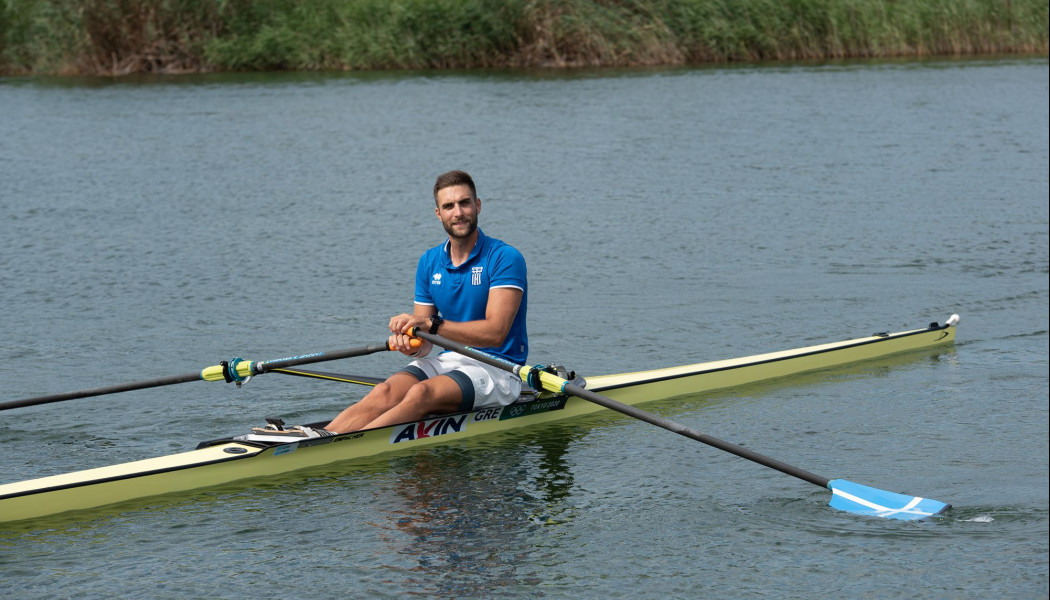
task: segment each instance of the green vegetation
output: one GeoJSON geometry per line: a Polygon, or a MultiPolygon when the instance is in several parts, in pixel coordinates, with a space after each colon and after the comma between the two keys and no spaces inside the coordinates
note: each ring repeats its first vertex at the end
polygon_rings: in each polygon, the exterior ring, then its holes
{"type": "Polygon", "coordinates": [[[0,0],[0,73],[109,74],[287,69],[292,70],[459,68],[518,66],[564,67],[693,64],[702,62],[1048,52],[1048,0],[0,0]]]}

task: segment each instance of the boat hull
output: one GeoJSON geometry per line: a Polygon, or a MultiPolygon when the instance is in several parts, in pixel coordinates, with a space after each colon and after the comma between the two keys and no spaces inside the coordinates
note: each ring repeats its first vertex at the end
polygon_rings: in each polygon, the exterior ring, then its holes
{"type": "MultiPolygon", "coordinates": [[[[0,522],[30,519],[76,510],[90,509],[130,500],[222,485],[243,480],[274,476],[314,467],[427,446],[443,442],[583,416],[606,409],[576,397],[557,396],[377,429],[274,445],[225,439],[202,443],[197,449],[182,453],[9,484],[0,485],[0,522]]],[[[943,346],[955,342],[955,326],[932,326],[927,329],[907,331],[754,356],[646,371],[592,377],[587,380],[587,388],[625,404],[636,404],[713,391],[881,358],[891,355],[943,346]]]]}

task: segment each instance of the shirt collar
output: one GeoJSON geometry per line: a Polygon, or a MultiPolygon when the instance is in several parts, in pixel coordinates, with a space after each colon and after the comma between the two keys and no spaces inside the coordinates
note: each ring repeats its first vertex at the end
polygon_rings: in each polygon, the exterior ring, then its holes
{"type": "Polygon", "coordinates": [[[451,269],[461,268],[474,260],[480,252],[487,237],[479,227],[477,230],[478,236],[468,258],[459,266],[453,266],[450,255],[450,240],[446,240],[443,247],[443,255],[446,268],[451,269]]]}

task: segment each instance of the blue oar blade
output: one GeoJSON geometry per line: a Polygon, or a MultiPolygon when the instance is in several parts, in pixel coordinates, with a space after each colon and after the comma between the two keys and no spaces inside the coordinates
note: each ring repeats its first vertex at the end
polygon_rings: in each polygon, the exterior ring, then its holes
{"type": "Polygon", "coordinates": [[[951,505],[936,500],[895,493],[840,479],[829,481],[827,486],[833,493],[829,506],[839,510],[871,516],[904,520],[921,520],[938,514],[948,509],[951,505]]]}

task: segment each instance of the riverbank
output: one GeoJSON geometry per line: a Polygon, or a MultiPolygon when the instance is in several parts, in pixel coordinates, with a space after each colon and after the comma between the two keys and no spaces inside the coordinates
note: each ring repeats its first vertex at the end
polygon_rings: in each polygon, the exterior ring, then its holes
{"type": "Polygon", "coordinates": [[[0,0],[0,74],[119,75],[138,73],[285,70],[331,70],[678,65],[739,61],[1025,53],[1048,52],[1048,3],[1044,0],[793,0],[325,0],[0,0]]]}

